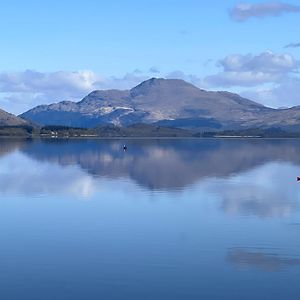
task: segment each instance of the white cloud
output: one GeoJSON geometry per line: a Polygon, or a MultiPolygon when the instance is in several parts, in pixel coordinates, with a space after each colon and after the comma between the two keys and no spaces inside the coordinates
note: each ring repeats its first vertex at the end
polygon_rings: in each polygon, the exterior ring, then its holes
{"type": "Polygon", "coordinates": [[[62,92],[68,91],[68,93],[75,94],[95,88],[95,83],[103,81],[103,79],[99,76],[93,72],[88,70],[73,72],[68,72],[62,71],[50,73],[43,73],[31,70],[27,70],[23,72],[10,72],[12,73],[5,72],[0,74],[0,88],[1,92],[11,92],[36,93],[50,91],[62,92]]]}
{"type": "Polygon", "coordinates": [[[299,66],[299,61],[297,61],[289,54],[276,54],[269,51],[257,55],[247,54],[248,55],[233,54],[228,56],[219,62],[222,67],[223,67],[225,72],[230,71],[242,72],[245,71],[257,72],[270,73],[285,73],[290,72],[296,70],[299,66]]]}
{"type": "Polygon", "coordinates": [[[254,17],[258,18],[262,18],[270,16],[279,16],[285,13],[295,13],[300,12],[300,5],[294,5],[281,2],[264,2],[262,3],[242,3],[238,4],[230,11],[230,15],[233,20],[240,22],[242,22],[254,17]]]}
{"type": "Polygon", "coordinates": [[[300,78],[296,77],[288,77],[283,80],[278,84],[271,88],[265,89],[267,88],[259,88],[254,90],[250,90],[244,91],[241,95],[259,102],[265,105],[276,108],[281,107],[290,107],[300,105],[300,78]]]}
{"type": "Polygon", "coordinates": [[[257,55],[249,54],[245,55],[235,54],[230,55],[219,61],[218,65],[223,69],[220,73],[209,76],[207,76],[204,80],[208,85],[214,87],[251,86],[255,86],[267,83],[279,82],[284,78],[295,72],[299,69],[300,63],[298,60],[294,59],[292,55],[288,54],[276,54],[268,51],[257,55]]]}
{"type": "Polygon", "coordinates": [[[4,72],[0,73],[0,107],[12,113],[21,113],[39,104],[46,104],[66,100],[78,101],[88,93],[97,89],[108,89],[113,88],[126,89],[131,88],[148,78],[147,74],[135,71],[131,73],[126,74],[122,77],[104,77],[92,71],[87,70],[72,72],[61,71],[55,72],[44,73],[31,70],[27,70],[23,72],[4,72]]]}
{"type": "Polygon", "coordinates": [[[105,81],[103,78],[91,71],[86,70],[82,71],[72,72],[61,71],[49,73],[44,73],[31,70],[27,70],[23,72],[4,72],[0,73],[0,97],[1,107],[10,112],[20,113],[36,105],[48,103],[63,100],[73,100],[78,99],[87,93],[97,88],[100,83],[105,81]]]}
{"type": "Polygon", "coordinates": [[[252,72],[248,71],[246,72],[224,72],[209,76],[204,79],[208,86],[215,87],[225,87],[227,88],[237,86],[255,86],[269,82],[278,81],[279,75],[260,72],[252,72]]]}
{"type": "Polygon", "coordinates": [[[216,74],[205,77],[204,82],[211,88],[218,88],[222,87],[229,88],[248,88],[240,93],[241,95],[270,107],[289,107],[300,104],[300,79],[297,74],[300,66],[300,62],[289,54],[278,54],[268,51],[257,55],[249,54],[245,55],[235,54],[230,55],[219,61],[218,66],[223,70],[216,74]]]}

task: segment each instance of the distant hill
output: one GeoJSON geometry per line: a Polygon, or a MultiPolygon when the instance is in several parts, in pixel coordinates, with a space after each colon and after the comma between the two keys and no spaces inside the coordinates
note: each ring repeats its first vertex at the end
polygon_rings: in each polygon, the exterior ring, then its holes
{"type": "Polygon", "coordinates": [[[9,113],[5,111],[0,109],[0,126],[22,126],[27,124],[29,123],[25,120],[21,118],[9,113]]]}
{"type": "Polygon", "coordinates": [[[300,106],[288,109],[273,109],[262,105],[229,92],[215,92],[202,90],[182,80],[172,79],[160,79],[152,78],[142,83],[130,90],[121,91],[117,90],[94,91],[78,102],[65,101],[49,105],[38,106],[22,114],[21,117],[42,125],[56,125],[91,128],[102,125],[113,124],[119,126],[127,126],[140,123],[188,129],[221,131],[230,129],[263,128],[279,127],[285,130],[300,131],[300,106]]]}

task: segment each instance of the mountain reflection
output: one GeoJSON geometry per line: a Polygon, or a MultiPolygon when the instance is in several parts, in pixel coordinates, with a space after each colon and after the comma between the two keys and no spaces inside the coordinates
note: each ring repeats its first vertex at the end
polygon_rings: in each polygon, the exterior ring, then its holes
{"type": "Polygon", "coordinates": [[[0,139],[0,158],[3,156],[7,155],[21,148],[26,144],[26,140],[22,139],[15,139],[11,138],[7,139],[4,138],[0,139]]]}
{"type": "Polygon", "coordinates": [[[298,152],[300,141],[295,140],[173,140],[54,140],[0,140],[0,161],[2,173],[0,173],[0,194],[18,193],[32,195],[62,193],[87,198],[99,191],[99,179],[103,178],[111,181],[119,179],[130,179],[145,189],[163,191],[176,191],[188,188],[192,191],[194,196],[203,195],[208,198],[218,198],[221,211],[229,215],[253,215],[261,218],[274,217],[286,217],[298,210],[300,194],[299,185],[295,179],[300,173],[300,159],[298,152]],[[122,147],[125,142],[129,150],[124,152],[122,147]]]}
{"type": "Polygon", "coordinates": [[[37,160],[53,162],[63,166],[68,165],[77,165],[93,176],[112,178],[129,178],[146,188],[153,190],[164,190],[184,188],[204,178],[217,177],[225,177],[243,172],[268,162],[277,161],[285,161],[300,165],[300,157],[298,151],[300,142],[296,140],[179,140],[127,140],[128,151],[122,152],[123,140],[76,140],[72,141],[58,140],[44,140],[27,143],[21,148],[23,153],[37,160]]]}

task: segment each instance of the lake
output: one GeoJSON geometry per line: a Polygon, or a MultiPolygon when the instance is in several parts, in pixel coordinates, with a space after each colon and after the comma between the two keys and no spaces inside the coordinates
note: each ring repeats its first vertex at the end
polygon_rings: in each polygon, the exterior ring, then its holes
{"type": "Polygon", "coordinates": [[[91,299],[170,300],[211,299],[298,299],[300,294],[300,184],[295,180],[300,174],[300,140],[227,139],[105,140],[62,140],[58,139],[40,140],[0,139],[0,299],[19,299],[42,300],[91,299]],[[124,142],[128,149],[123,151],[124,142]]]}

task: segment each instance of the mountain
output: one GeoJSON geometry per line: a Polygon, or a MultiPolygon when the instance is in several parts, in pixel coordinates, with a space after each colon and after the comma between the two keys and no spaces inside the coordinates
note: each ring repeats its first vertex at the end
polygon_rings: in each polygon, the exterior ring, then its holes
{"type": "Polygon", "coordinates": [[[0,126],[18,126],[27,125],[28,123],[27,121],[21,118],[9,113],[5,111],[0,109],[0,126]]]}
{"type": "Polygon", "coordinates": [[[65,101],[49,105],[38,106],[22,114],[22,118],[44,125],[58,125],[90,128],[101,125],[110,124],[121,126],[127,126],[138,123],[155,124],[161,126],[208,130],[240,129],[252,127],[260,127],[264,128],[279,127],[286,129],[300,130],[300,106],[288,109],[275,109],[269,108],[250,100],[243,98],[236,94],[225,92],[204,91],[182,80],[174,79],[160,79],[152,78],[142,83],[130,90],[102,90],[94,91],[78,102],[65,101]]]}

